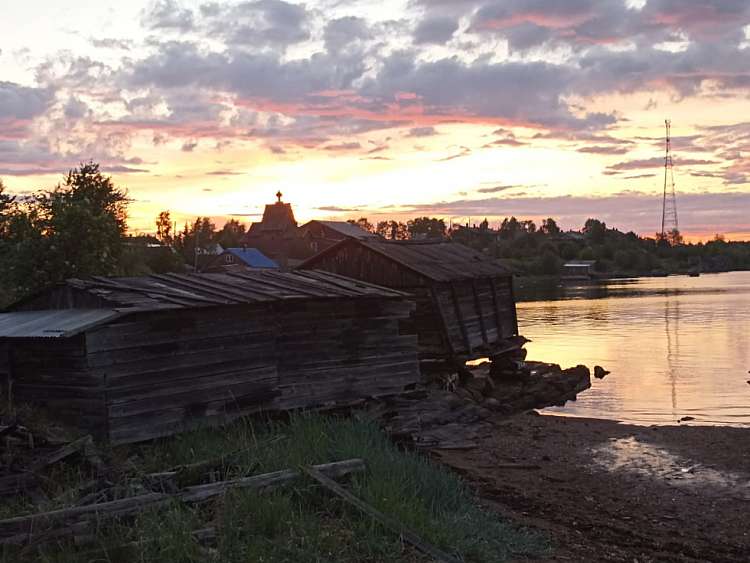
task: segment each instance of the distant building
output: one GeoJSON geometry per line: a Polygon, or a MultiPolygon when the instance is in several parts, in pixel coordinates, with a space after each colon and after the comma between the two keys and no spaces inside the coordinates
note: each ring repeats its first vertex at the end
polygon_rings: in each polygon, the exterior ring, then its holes
{"type": "Polygon", "coordinates": [[[274,261],[284,270],[307,257],[310,253],[300,235],[291,205],[282,201],[282,192],[277,192],[277,202],[265,206],[262,220],[251,225],[243,240],[243,245],[248,247],[255,248],[274,261]]]}
{"type": "Polygon", "coordinates": [[[279,265],[255,248],[244,248],[229,248],[219,255],[214,257],[212,261],[206,265],[202,271],[207,272],[216,272],[225,271],[229,269],[247,268],[254,269],[279,269],[279,265]]]}
{"type": "Polygon", "coordinates": [[[350,238],[365,240],[379,240],[379,236],[366,230],[355,224],[343,221],[330,221],[312,220],[299,228],[301,236],[304,239],[310,250],[310,255],[313,255],[328,248],[341,241],[350,238]]]}
{"type": "Polygon", "coordinates": [[[562,271],[562,277],[566,279],[590,279],[595,272],[595,268],[596,260],[574,260],[564,263],[562,271]]]}

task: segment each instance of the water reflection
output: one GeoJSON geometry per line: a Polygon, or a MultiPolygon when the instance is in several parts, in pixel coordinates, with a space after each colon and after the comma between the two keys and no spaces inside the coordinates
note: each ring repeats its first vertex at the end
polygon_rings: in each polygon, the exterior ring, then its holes
{"type": "MultiPolygon", "coordinates": [[[[694,423],[710,423],[750,425],[750,398],[748,344],[750,333],[750,271],[692,278],[676,277],[616,281],[608,284],[557,286],[555,299],[519,303],[519,323],[522,334],[533,341],[527,345],[529,358],[569,365],[601,365],[612,372],[606,379],[594,381],[593,387],[568,406],[549,410],[568,414],[609,418],[638,423],[674,423],[685,415],[695,418],[694,423]]],[[[550,295],[548,288],[542,291],[544,297],[550,295]]]]}
{"type": "Polygon", "coordinates": [[[677,487],[699,489],[706,494],[712,492],[717,495],[744,500],[750,500],[750,480],[747,475],[731,472],[721,471],[693,460],[683,458],[662,447],[632,437],[612,439],[607,443],[592,450],[592,458],[595,463],[612,472],[624,471],[638,474],[665,482],[677,487]]]}

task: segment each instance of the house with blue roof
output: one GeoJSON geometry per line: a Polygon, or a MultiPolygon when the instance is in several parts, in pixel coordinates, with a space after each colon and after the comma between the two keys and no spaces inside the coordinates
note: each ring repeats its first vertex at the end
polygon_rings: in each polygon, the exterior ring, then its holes
{"type": "Polygon", "coordinates": [[[205,272],[216,272],[225,271],[229,269],[241,269],[245,268],[258,269],[279,269],[278,263],[268,257],[256,248],[244,247],[237,248],[228,248],[214,258],[203,270],[205,272]]]}

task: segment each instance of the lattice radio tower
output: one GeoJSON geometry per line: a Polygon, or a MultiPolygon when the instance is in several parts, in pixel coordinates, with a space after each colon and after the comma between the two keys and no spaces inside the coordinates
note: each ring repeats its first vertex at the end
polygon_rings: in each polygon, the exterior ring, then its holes
{"type": "Polygon", "coordinates": [[[661,237],[666,240],[670,240],[670,235],[679,233],[675,188],[673,169],[673,162],[671,150],[671,120],[665,120],[666,132],[666,149],[664,167],[663,205],[661,225],[661,237]]]}

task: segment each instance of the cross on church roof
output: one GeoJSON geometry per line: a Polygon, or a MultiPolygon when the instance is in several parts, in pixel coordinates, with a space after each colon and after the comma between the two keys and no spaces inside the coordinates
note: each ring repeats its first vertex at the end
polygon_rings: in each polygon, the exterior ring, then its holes
{"type": "Polygon", "coordinates": [[[281,193],[283,192],[279,191],[276,194],[277,200],[278,198],[278,203],[281,203],[281,199],[283,194],[281,193]]]}

